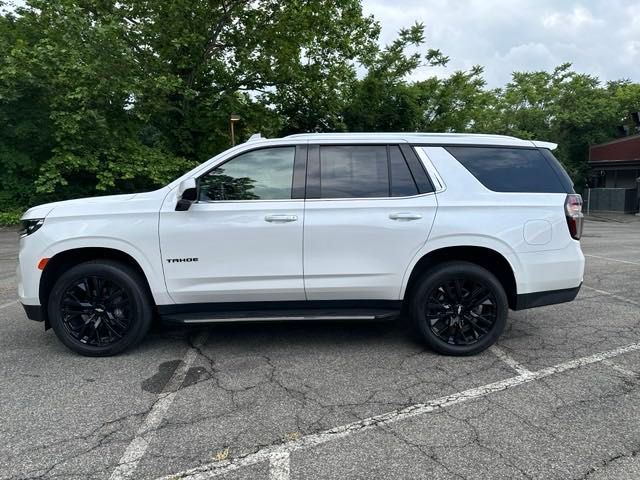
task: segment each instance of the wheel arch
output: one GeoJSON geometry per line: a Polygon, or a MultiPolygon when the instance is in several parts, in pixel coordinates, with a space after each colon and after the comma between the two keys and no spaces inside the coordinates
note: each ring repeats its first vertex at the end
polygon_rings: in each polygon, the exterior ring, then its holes
{"type": "Polygon", "coordinates": [[[449,261],[466,261],[480,266],[492,272],[498,279],[505,290],[510,308],[515,308],[517,296],[517,285],[513,266],[503,254],[491,248],[481,246],[466,245],[440,248],[430,251],[419,258],[412,268],[401,293],[403,298],[408,298],[412,293],[420,277],[434,266],[449,261]]]}
{"type": "Polygon", "coordinates": [[[144,288],[146,288],[151,301],[155,308],[155,301],[149,281],[148,277],[141,265],[132,255],[116,248],[100,247],[81,247],[77,248],[73,248],[59,252],[49,259],[41,275],[38,292],[44,320],[45,322],[45,328],[49,329],[48,306],[49,295],[56,281],[64,272],[75,266],[88,261],[97,260],[109,260],[118,262],[126,265],[132,268],[141,275],[144,281],[144,288]]]}

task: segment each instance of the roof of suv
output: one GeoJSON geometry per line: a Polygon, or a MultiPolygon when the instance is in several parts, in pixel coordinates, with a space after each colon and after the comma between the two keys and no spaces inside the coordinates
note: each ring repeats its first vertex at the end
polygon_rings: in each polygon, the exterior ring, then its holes
{"type": "Polygon", "coordinates": [[[315,140],[328,141],[367,140],[365,141],[377,140],[400,141],[416,144],[450,145],[455,144],[503,146],[519,146],[528,147],[532,146],[554,150],[558,146],[552,143],[519,139],[515,137],[500,135],[461,133],[424,133],[414,132],[380,133],[361,133],[308,133],[292,135],[285,137],[311,141],[315,140]]]}

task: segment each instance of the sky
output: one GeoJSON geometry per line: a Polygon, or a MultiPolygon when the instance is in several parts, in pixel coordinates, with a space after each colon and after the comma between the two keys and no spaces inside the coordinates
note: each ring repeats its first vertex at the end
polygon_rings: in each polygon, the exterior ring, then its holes
{"type": "Polygon", "coordinates": [[[363,0],[364,13],[373,14],[382,26],[381,43],[388,43],[394,39],[399,29],[421,21],[426,27],[426,48],[438,48],[452,59],[446,69],[429,67],[420,68],[411,78],[415,80],[446,75],[456,70],[467,70],[476,63],[485,67],[485,78],[489,87],[503,86],[508,82],[512,71],[550,70],[566,61],[572,63],[576,71],[595,75],[605,81],[626,78],[640,83],[640,0],[452,0],[363,0]]]}

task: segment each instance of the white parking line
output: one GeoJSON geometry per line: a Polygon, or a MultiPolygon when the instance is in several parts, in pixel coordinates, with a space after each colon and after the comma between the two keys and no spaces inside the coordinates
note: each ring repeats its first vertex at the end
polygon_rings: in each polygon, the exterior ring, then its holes
{"type": "Polygon", "coordinates": [[[426,403],[414,405],[320,432],[302,437],[298,440],[278,445],[265,447],[252,454],[229,460],[207,464],[178,473],[158,478],[157,480],[176,480],[180,479],[203,480],[219,476],[244,467],[267,461],[276,466],[269,471],[279,472],[278,464],[293,451],[309,448],[358,433],[442,409],[450,406],[477,399],[527,383],[557,374],[600,362],[627,353],[640,350],[640,343],[635,343],[630,345],[569,361],[533,372],[527,375],[520,375],[432,400],[426,403]]]}
{"type": "MultiPolygon", "coordinates": [[[[125,480],[133,477],[139,462],[145,454],[148,447],[153,440],[157,429],[168,411],[187,374],[198,354],[197,349],[192,347],[188,349],[180,366],[176,370],[166,385],[144,420],[140,428],[120,459],[116,468],[110,476],[110,480],[125,480]]],[[[204,331],[195,340],[193,345],[200,346],[206,342],[208,332],[204,331]]]]}
{"type": "Polygon", "coordinates": [[[530,375],[533,373],[525,367],[510,356],[503,350],[495,345],[490,348],[491,352],[497,357],[514,370],[520,375],[530,375]]]}
{"type": "Polygon", "coordinates": [[[290,476],[290,453],[286,450],[270,456],[269,475],[269,480],[289,480],[290,476]]]}
{"type": "Polygon", "coordinates": [[[18,303],[18,300],[16,300],[0,305],[0,310],[14,305],[18,303]]]}
{"type": "Polygon", "coordinates": [[[610,261],[621,263],[629,264],[633,265],[640,266],[640,263],[636,262],[622,260],[605,257],[589,254],[584,254],[585,257],[589,257],[594,258],[610,261]]]}
{"type": "Polygon", "coordinates": [[[612,368],[612,369],[625,376],[633,378],[637,378],[638,374],[615,363],[609,360],[603,360],[603,362],[602,363],[612,368]]]}
{"type": "Polygon", "coordinates": [[[594,288],[583,284],[582,287],[596,292],[605,295],[610,296],[619,300],[638,306],[640,306],[640,302],[635,301],[610,292],[594,288]]]}

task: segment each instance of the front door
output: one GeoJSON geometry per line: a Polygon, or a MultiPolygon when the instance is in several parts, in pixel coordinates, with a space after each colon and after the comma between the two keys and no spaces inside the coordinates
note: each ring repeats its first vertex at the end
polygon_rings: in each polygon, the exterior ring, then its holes
{"type": "Polygon", "coordinates": [[[175,196],[169,195],[160,217],[160,239],[166,283],[169,294],[176,303],[241,302],[260,301],[305,300],[302,269],[304,200],[296,195],[294,185],[294,170],[304,172],[304,168],[293,168],[297,161],[306,161],[306,147],[286,146],[258,149],[241,154],[212,169],[198,179],[198,200],[192,204],[188,211],[174,211],[175,196]]]}

